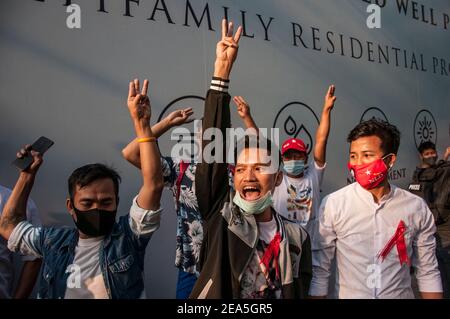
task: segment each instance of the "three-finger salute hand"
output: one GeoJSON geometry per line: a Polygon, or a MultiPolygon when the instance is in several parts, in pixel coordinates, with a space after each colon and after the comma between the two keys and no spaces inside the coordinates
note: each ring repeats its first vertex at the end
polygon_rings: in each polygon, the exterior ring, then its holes
{"type": "Polygon", "coordinates": [[[194,114],[194,112],[192,108],[186,108],[181,110],[177,110],[169,114],[167,118],[170,126],[178,126],[183,124],[193,122],[191,121],[195,120],[189,117],[194,114]]]}
{"type": "Polygon", "coordinates": [[[335,91],[335,86],[333,85],[329,86],[329,87],[325,97],[324,109],[329,110],[331,110],[334,106],[336,100],[335,91]]]}
{"type": "Polygon", "coordinates": [[[145,78],[141,92],[140,89],[139,80],[135,79],[129,83],[129,91],[128,95],[127,104],[130,114],[130,115],[134,121],[145,122],[149,122],[151,117],[151,110],[150,101],[147,95],[149,81],[145,78]]]}
{"type": "Polygon", "coordinates": [[[242,28],[240,25],[237,30],[233,35],[234,29],[232,21],[228,23],[224,18],[222,21],[222,33],[221,40],[217,43],[216,50],[216,54],[215,71],[214,75],[223,78],[228,78],[230,72],[233,64],[236,59],[238,51],[239,46],[239,42],[242,34],[242,28]]]}
{"type": "Polygon", "coordinates": [[[249,116],[250,116],[250,109],[249,104],[245,101],[243,97],[239,96],[235,96],[233,99],[233,100],[236,105],[239,116],[243,119],[249,116]]]}

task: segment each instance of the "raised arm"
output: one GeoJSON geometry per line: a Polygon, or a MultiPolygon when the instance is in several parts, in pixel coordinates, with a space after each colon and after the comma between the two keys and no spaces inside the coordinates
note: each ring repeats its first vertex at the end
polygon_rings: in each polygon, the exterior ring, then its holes
{"type": "Polygon", "coordinates": [[[141,165],[141,172],[143,180],[143,184],[139,192],[137,199],[137,203],[140,208],[148,210],[158,210],[160,207],[160,201],[163,188],[163,180],[161,168],[160,155],[156,142],[156,138],[150,126],[151,110],[150,102],[147,95],[148,85],[148,80],[144,80],[142,91],[140,91],[139,80],[135,79],[134,81],[129,83],[128,107],[134,126],[139,146],[141,165]]]}
{"type": "Polygon", "coordinates": [[[335,86],[331,85],[328,89],[325,99],[319,127],[318,128],[316,134],[316,142],[314,150],[314,159],[319,167],[323,167],[326,162],[326,149],[330,128],[330,115],[333,108],[336,100],[335,94],[335,86]]]}
{"type": "Polygon", "coordinates": [[[447,147],[445,152],[443,158],[444,161],[448,161],[448,160],[450,156],[450,147],[447,147]]]}
{"type": "MultiPolygon", "coordinates": [[[[230,73],[238,52],[238,45],[242,31],[241,26],[233,36],[233,23],[222,20],[222,36],[216,47],[216,58],[214,70],[214,76],[205,101],[204,115],[202,127],[203,131],[202,138],[202,161],[197,165],[195,184],[200,212],[204,220],[208,220],[210,216],[214,213],[218,203],[227,193],[229,187],[225,148],[226,129],[231,126],[229,105],[230,101],[230,96],[227,92],[229,84],[229,79],[230,73]],[[210,128],[217,128],[222,132],[222,137],[216,136],[216,143],[218,138],[225,138],[221,141],[223,148],[223,157],[221,162],[205,162],[209,150],[213,149],[210,145],[210,140],[204,138],[210,128]]],[[[219,146],[220,142],[214,145],[219,146]]]]}
{"type": "MultiPolygon", "coordinates": [[[[166,117],[156,124],[151,128],[154,135],[157,139],[173,127],[194,121],[189,117],[194,114],[192,108],[187,108],[182,110],[177,110],[171,113],[166,117]]],[[[139,144],[135,138],[122,150],[122,154],[125,159],[133,165],[140,169],[141,168],[140,153],[139,144]]]]}
{"type": "MultiPolygon", "coordinates": [[[[25,299],[29,298],[32,292],[38,277],[42,263],[42,259],[31,256],[22,255],[23,264],[15,291],[13,295],[13,299],[25,299]]],[[[34,226],[40,227],[42,224],[39,213],[36,206],[34,202],[30,199],[27,205],[27,220],[34,226]]]]}
{"type": "Polygon", "coordinates": [[[43,160],[41,155],[37,152],[31,150],[31,145],[27,145],[17,154],[17,158],[21,158],[27,154],[33,156],[33,162],[29,168],[20,172],[19,177],[8,200],[5,205],[0,220],[0,235],[8,241],[15,227],[21,222],[26,220],[26,212],[28,199],[34,184],[35,178],[40,166],[41,166],[43,160]]]}
{"type": "Polygon", "coordinates": [[[237,109],[237,111],[239,115],[247,129],[253,128],[256,132],[257,134],[258,132],[258,128],[252,116],[250,111],[250,107],[243,97],[239,96],[234,96],[233,100],[236,105],[237,109]]]}

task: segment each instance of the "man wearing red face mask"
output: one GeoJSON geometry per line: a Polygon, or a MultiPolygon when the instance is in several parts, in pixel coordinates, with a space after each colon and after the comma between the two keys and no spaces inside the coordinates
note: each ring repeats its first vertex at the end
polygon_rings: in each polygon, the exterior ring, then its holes
{"type": "Polygon", "coordinates": [[[400,141],[400,133],[396,127],[386,122],[372,119],[356,126],[349,134],[350,152],[348,167],[357,181],[329,195],[322,202],[313,234],[313,277],[309,295],[317,297],[326,297],[328,292],[328,283],[331,272],[332,259],[336,258],[336,292],[339,298],[361,298],[365,299],[380,298],[415,298],[411,286],[410,266],[415,267],[418,285],[422,298],[442,298],[442,285],[435,253],[436,244],[434,234],[436,230],[432,214],[422,199],[389,183],[387,178],[389,169],[395,164],[400,141]]]}

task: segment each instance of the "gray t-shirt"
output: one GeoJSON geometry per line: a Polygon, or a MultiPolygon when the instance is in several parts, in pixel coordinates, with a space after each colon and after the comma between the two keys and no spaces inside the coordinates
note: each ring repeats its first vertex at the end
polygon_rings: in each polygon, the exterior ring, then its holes
{"type": "Polygon", "coordinates": [[[70,273],[67,283],[67,287],[65,295],[65,299],[109,299],[107,292],[101,270],[99,261],[100,247],[104,237],[97,237],[85,239],[79,238],[78,244],[75,250],[75,255],[73,263],[65,271],[70,273]]]}
{"type": "MultiPolygon", "coordinates": [[[[10,299],[12,295],[12,291],[14,279],[14,273],[13,254],[7,247],[7,242],[4,238],[0,237],[0,299],[10,299]]],[[[38,214],[36,206],[32,200],[30,199],[27,204],[27,218],[30,223],[36,226],[40,226],[41,222],[38,214]]],[[[8,199],[11,194],[11,190],[7,188],[0,185],[0,217],[4,207],[8,199]]],[[[22,261],[31,261],[37,258],[33,256],[22,256],[22,261]]]]}
{"type": "MultiPolygon", "coordinates": [[[[80,237],[75,251],[74,262],[65,270],[70,274],[68,278],[66,291],[64,299],[109,299],[105,284],[104,278],[101,269],[99,258],[101,245],[105,237],[98,237],[83,239],[80,237]]],[[[146,298],[145,290],[143,290],[140,297],[142,299],[146,298]]]]}

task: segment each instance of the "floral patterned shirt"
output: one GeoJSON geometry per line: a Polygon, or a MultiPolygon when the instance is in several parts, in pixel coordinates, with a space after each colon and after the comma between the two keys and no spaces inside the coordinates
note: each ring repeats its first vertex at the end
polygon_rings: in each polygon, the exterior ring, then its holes
{"type": "MultiPolygon", "coordinates": [[[[181,179],[179,196],[177,196],[178,188],[176,183],[180,173],[180,160],[172,157],[162,157],[161,162],[165,186],[170,188],[173,195],[177,217],[176,255],[175,266],[189,273],[198,274],[196,266],[199,260],[200,252],[203,239],[203,230],[201,214],[200,215],[195,189],[195,174],[197,165],[193,162],[189,164],[181,179]]],[[[232,185],[232,173],[229,169],[230,185],[232,185]]]]}

